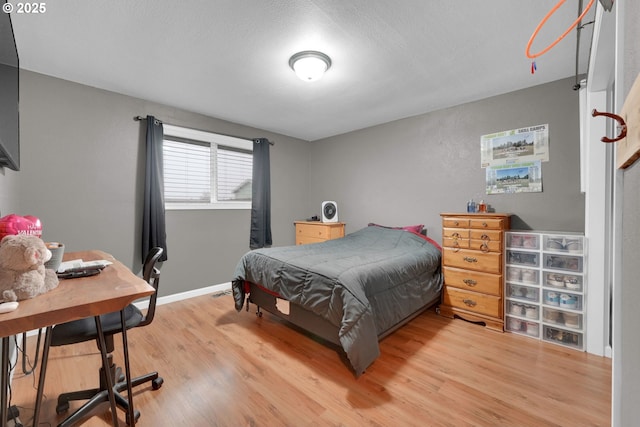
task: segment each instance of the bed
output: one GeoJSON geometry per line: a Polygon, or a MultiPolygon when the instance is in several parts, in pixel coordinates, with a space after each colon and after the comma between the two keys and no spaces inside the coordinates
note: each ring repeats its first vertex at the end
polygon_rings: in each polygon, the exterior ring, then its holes
{"type": "Polygon", "coordinates": [[[232,287],[236,310],[240,311],[251,302],[271,313],[342,348],[356,376],[360,376],[379,355],[378,341],[439,301],[443,279],[440,265],[441,249],[439,245],[413,228],[407,229],[371,225],[341,238],[313,244],[259,249],[248,252],[238,262],[232,282],[232,287]]]}

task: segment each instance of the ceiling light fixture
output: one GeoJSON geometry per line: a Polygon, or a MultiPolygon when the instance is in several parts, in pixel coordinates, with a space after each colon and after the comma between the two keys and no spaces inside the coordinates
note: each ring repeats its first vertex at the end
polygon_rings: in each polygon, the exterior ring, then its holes
{"type": "Polygon", "coordinates": [[[289,65],[295,72],[299,78],[305,81],[315,81],[321,78],[324,73],[330,68],[332,63],[330,57],[321,52],[315,51],[304,51],[294,54],[289,60],[289,65]]]}

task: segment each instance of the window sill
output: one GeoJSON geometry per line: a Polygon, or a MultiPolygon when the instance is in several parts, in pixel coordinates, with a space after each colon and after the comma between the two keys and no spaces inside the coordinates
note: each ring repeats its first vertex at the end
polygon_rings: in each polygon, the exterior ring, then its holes
{"type": "Polygon", "coordinates": [[[250,210],[252,206],[252,202],[227,202],[223,203],[204,203],[200,204],[190,203],[165,203],[165,210],[250,210]]]}

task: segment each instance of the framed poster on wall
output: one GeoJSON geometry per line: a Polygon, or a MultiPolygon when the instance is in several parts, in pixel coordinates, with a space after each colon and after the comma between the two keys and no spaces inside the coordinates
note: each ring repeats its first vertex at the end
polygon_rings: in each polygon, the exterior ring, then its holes
{"type": "Polygon", "coordinates": [[[518,129],[514,129],[481,136],[481,167],[483,168],[536,161],[549,161],[549,151],[548,124],[533,126],[518,129]]]}

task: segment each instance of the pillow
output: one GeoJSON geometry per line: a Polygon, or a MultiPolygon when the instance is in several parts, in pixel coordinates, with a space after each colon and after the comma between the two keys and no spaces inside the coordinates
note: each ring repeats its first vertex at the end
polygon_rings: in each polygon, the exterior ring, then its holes
{"type": "Polygon", "coordinates": [[[442,252],[442,247],[437,242],[423,234],[422,233],[424,225],[417,225],[398,227],[393,227],[385,226],[373,223],[369,223],[368,226],[375,226],[384,228],[395,229],[401,229],[412,233],[416,235],[425,240],[433,245],[442,252]]]}
{"type": "Polygon", "coordinates": [[[440,244],[439,244],[435,241],[427,236],[421,233],[416,233],[418,232],[410,231],[414,234],[425,240],[430,243],[434,246],[441,252],[442,252],[442,248],[440,244]]]}
{"type": "Polygon", "coordinates": [[[421,225],[413,225],[409,226],[395,227],[385,226],[373,223],[369,223],[368,226],[376,226],[384,228],[395,229],[400,229],[413,232],[419,234],[422,232],[424,225],[420,224],[421,225]]]}

